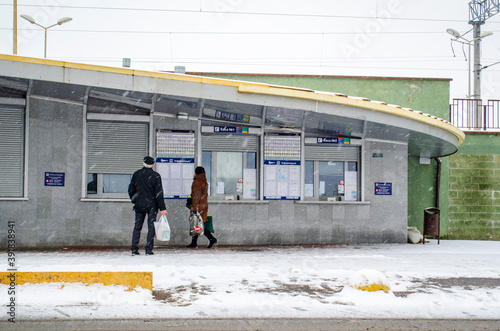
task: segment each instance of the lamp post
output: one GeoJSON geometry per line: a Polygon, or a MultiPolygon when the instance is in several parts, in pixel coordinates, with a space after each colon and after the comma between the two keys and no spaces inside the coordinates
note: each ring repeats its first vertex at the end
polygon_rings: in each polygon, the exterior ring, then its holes
{"type": "MultiPolygon", "coordinates": [[[[480,98],[480,73],[481,69],[480,62],[480,45],[479,43],[480,39],[484,38],[493,34],[492,32],[485,32],[479,35],[471,40],[466,39],[456,29],[449,28],[445,31],[449,34],[456,38],[456,40],[461,39],[465,41],[468,45],[468,92],[467,99],[469,99],[468,104],[468,126],[469,128],[473,127],[471,119],[473,112],[479,115],[478,111],[477,110],[477,102],[474,102],[474,107],[472,107],[471,92],[471,44],[474,42],[475,57],[474,55],[475,67],[474,72],[476,78],[474,82],[474,98],[480,98]]],[[[477,121],[479,123],[481,122],[478,115],[477,121]]]]}
{"type": "Polygon", "coordinates": [[[48,57],[47,56],[47,31],[48,29],[57,25],[61,25],[68,22],[72,21],[72,17],[64,17],[60,19],[54,24],[47,27],[45,27],[36,22],[35,19],[28,15],[22,14],[24,15],[20,15],[22,18],[26,20],[32,24],[34,24],[44,29],[45,31],[45,41],[44,54],[44,58],[48,57]]]}
{"type": "MultiPolygon", "coordinates": [[[[470,59],[471,55],[471,44],[476,41],[480,39],[484,38],[493,34],[492,32],[485,32],[480,35],[477,37],[471,40],[469,40],[463,37],[457,30],[450,28],[445,31],[457,39],[461,39],[465,41],[468,45],[468,60],[469,64],[468,75],[468,99],[472,98],[471,97],[471,63],[470,59]]],[[[478,65],[480,63],[479,58],[477,55],[477,59],[475,56],[475,61],[478,65]]],[[[479,86],[475,86],[475,91],[479,90],[479,86]]],[[[480,53],[475,49],[475,51],[476,55],[480,53]]],[[[474,97],[476,97],[480,96],[475,93],[474,97]]],[[[478,70],[474,70],[475,73],[478,70]]],[[[478,82],[475,83],[478,84],[478,82]]]]}

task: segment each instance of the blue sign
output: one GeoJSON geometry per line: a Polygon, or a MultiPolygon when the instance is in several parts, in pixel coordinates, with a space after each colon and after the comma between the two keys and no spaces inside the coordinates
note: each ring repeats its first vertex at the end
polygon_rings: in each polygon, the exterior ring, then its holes
{"type": "Polygon", "coordinates": [[[392,183],[376,182],[375,183],[375,195],[392,195],[392,183]]]}
{"type": "Polygon", "coordinates": [[[229,133],[235,133],[236,131],[236,127],[226,126],[215,126],[214,128],[214,132],[229,133]]]}
{"type": "Polygon", "coordinates": [[[339,143],[339,139],[338,138],[326,137],[318,137],[317,139],[317,143],[320,144],[337,144],[339,143]]]}
{"type": "Polygon", "coordinates": [[[265,160],[264,163],[266,165],[300,165],[301,163],[301,161],[285,160],[265,160]]]}
{"type": "Polygon", "coordinates": [[[238,114],[220,111],[216,111],[215,116],[216,118],[221,119],[226,121],[239,122],[248,123],[250,118],[250,116],[248,115],[238,114]]]}
{"type": "Polygon", "coordinates": [[[300,197],[280,197],[278,196],[274,197],[268,196],[264,196],[264,200],[300,200],[300,197]]]}
{"type": "Polygon", "coordinates": [[[156,163],[194,163],[194,158],[165,158],[160,157],[156,158],[156,163]]]}
{"type": "Polygon", "coordinates": [[[65,183],[65,173],[45,172],[45,177],[44,186],[64,187],[65,183]]]}

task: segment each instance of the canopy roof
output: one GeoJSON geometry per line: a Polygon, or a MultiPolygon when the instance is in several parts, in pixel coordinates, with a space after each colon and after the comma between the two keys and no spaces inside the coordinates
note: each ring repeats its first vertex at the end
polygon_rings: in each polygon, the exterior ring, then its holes
{"type": "MultiPolygon", "coordinates": [[[[222,119],[213,114],[218,113],[243,115],[250,119],[247,124],[285,132],[303,132],[307,135],[350,136],[354,138],[375,139],[407,144],[409,156],[426,157],[439,157],[455,153],[466,137],[462,131],[445,120],[411,109],[363,98],[347,96],[341,93],[323,92],[291,87],[172,73],[162,73],[82,64],[7,55],[0,55],[0,104],[6,102],[6,98],[24,98],[28,90],[31,96],[61,99],[73,102],[83,102],[87,97],[89,111],[97,113],[119,113],[133,116],[151,114],[175,117],[180,116],[198,120],[202,119],[207,123],[220,123],[222,119]]],[[[224,118],[224,123],[231,123],[232,119],[224,118]]]]}

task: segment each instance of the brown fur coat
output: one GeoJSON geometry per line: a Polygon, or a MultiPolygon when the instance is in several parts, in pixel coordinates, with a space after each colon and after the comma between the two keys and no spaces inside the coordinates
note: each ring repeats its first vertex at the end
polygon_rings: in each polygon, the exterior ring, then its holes
{"type": "Polygon", "coordinates": [[[194,176],[194,178],[191,189],[192,206],[191,209],[193,211],[198,211],[201,215],[204,222],[208,222],[208,185],[205,172],[194,176]]]}

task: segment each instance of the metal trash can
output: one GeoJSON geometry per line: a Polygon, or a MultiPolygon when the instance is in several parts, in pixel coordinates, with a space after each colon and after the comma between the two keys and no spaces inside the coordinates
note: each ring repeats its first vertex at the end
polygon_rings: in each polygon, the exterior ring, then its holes
{"type": "Polygon", "coordinates": [[[431,207],[427,207],[429,208],[424,209],[424,216],[423,239],[423,244],[425,244],[425,235],[431,236],[435,236],[438,240],[439,245],[440,229],[440,212],[439,208],[431,207]]]}

